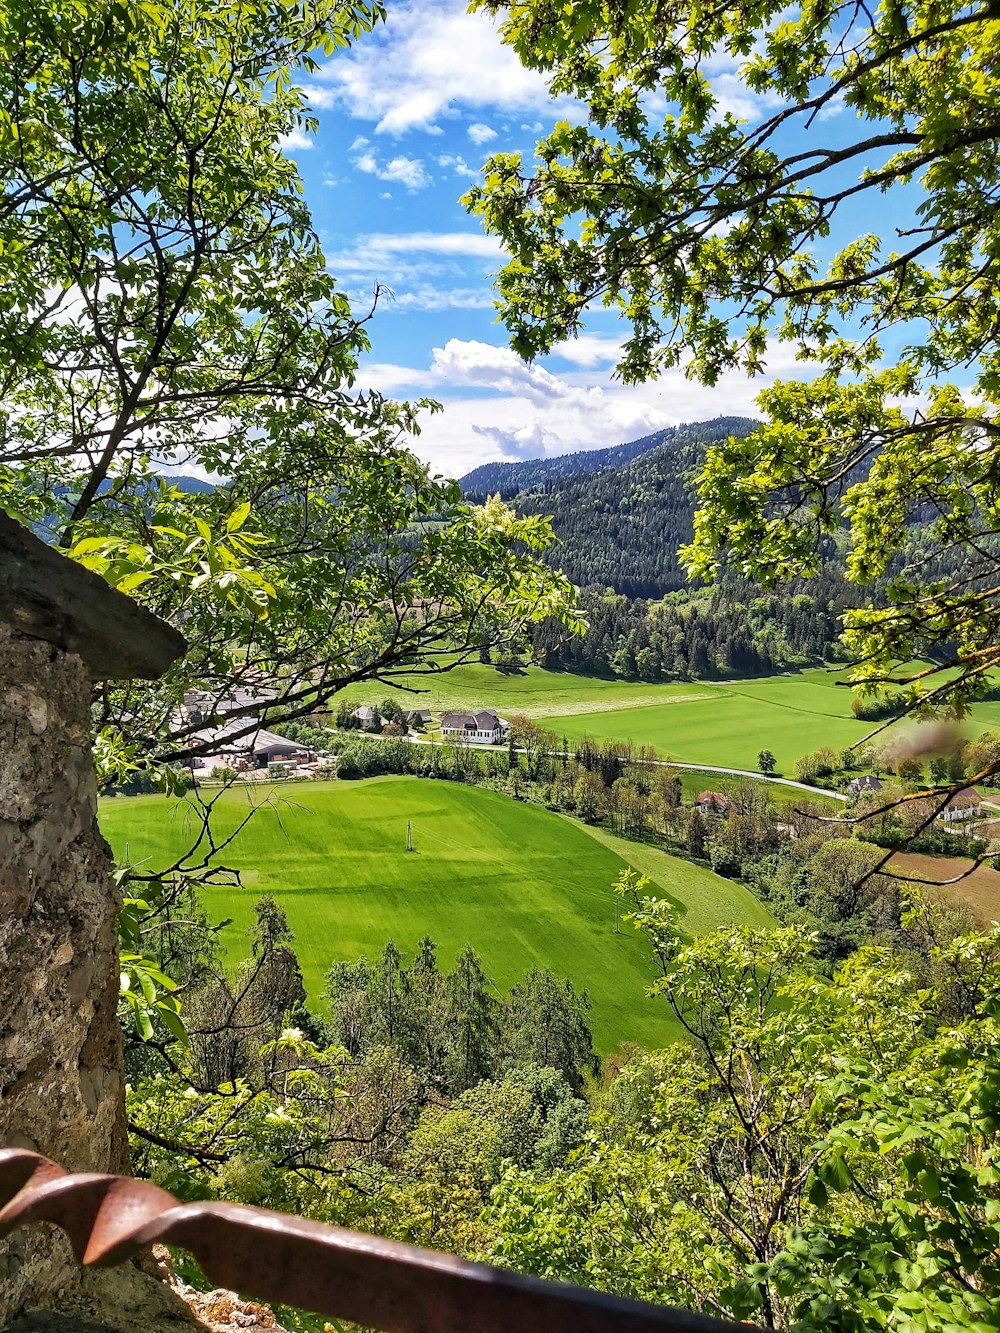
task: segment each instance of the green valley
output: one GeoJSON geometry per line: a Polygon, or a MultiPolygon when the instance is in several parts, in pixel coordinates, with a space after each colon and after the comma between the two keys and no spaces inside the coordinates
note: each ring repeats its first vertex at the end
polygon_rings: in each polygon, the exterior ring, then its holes
{"type": "MultiPolygon", "coordinates": [[[[297,785],[261,808],[226,853],[226,861],[240,870],[244,888],[206,887],[203,900],[213,919],[234,918],[225,933],[231,961],[238,959],[258,895],[272,893],[288,915],[311,1003],[318,1008],[325,971],[334,960],[376,955],[390,936],[405,954],[427,933],[438,943],[443,964],[450,965],[464,944],[473,944],[498,987],[505,991],[531,967],[550,967],[590,994],[596,1046],[606,1053],[625,1039],[655,1047],[677,1036],[666,1006],[646,999],[643,992],[654,976],[645,945],[628,925],[616,936],[612,883],[625,864],[633,864],[654,879],[657,893],[677,903],[682,926],[695,933],[726,924],[771,925],[771,914],[742,886],[649,846],[632,844],[554,813],[498,794],[447,782],[397,777],[364,781],[297,785]],[[405,852],[407,820],[413,825],[414,853],[405,852]]],[[[183,852],[191,833],[190,808],[158,796],[103,801],[100,824],[119,857],[160,864],[183,852]]],[[[217,837],[226,836],[246,814],[249,796],[237,787],[220,799],[213,819],[217,837]]]]}

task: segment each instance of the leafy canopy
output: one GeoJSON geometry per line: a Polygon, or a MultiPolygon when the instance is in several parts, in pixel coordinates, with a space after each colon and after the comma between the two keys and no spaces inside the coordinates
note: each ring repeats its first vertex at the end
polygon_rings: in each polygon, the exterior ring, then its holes
{"type": "Polygon", "coordinates": [[[477,6],[505,13],[504,37],[528,67],[545,72],[552,92],[584,103],[587,123],[559,122],[526,165],[518,154],[494,155],[466,202],[513,256],[499,277],[499,310],[518,352],[530,359],[577,332],[595,305],[615,311],[629,329],[617,370],[626,381],[642,381],[678,364],[709,385],[730,369],[759,374],[775,341],[788,343],[805,365],[803,380],[773,384],[757,400],[767,421],[755,435],[713,448],[700,479],[701,507],[686,558],[690,572],[711,579],[724,561],[765,582],[817,570],[825,539],[847,526],[849,577],[859,583],[888,576],[887,604],[848,612],[844,635],[869,689],[901,662],[941,646],[960,669],[955,678],[914,686],[915,695],[962,706],[1000,659],[1000,603],[992,575],[998,527],[1000,353],[997,346],[1000,157],[999,25],[991,5],[894,0],[877,8],[807,0],[791,9],[773,0],[731,6],[663,0],[651,5],[620,5],[601,0],[478,0],[477,6]],[[915,518],[930,524],[918,556],[907,557],[915,518]],[[742,119],[725,104],[736,86],[742,119]]]}
{"type": "Polygon", "coordinates": [[[381,4],[362,0],[249,0],[236,6],[62,0],[52,5],[6,4],[0,25],[0,504],[185,630],[192,650],[156,691],[105,688],[101,702],[102,752],[117,772],[148,757],[174,761],[205,748],[194,724],[178,726],[176,704],[193,684],[217,699],[217,719],[251,732],[259,702],[227,707],[236,672],[257,667],[277,684],[284,717],[320,706],[346,682],[477,650],[483,641],[510,639],[532,616],[569,611],[569,585],[537,558],[552,537],[544,520],[519,521],[501,505],[468,510],[454,485],[432,475],[409,450],[420,405],[394,404],[356,386],[371,310],[355,315],[327,265],[284,136],[314,128],[299,80],[315,69],[315,56],[349,46],[384,16],[381,4]],[[191,492],[162,476],[182,470],[215,477],[217,489],[191,492]]]}

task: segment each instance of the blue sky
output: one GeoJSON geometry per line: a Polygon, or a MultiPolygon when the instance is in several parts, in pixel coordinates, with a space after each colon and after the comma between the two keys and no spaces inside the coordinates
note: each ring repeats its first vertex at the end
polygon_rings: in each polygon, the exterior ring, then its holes
{"type": "MultiPolygon", "coordinates": [[[[332,271],[360,311],[369,302],[375,282],[391,291],[368,328],[374,348],[361,382],[396,397],[433,397],[444,403],[445,413],[428,419],[414,449],[440,471],[456,477],[482,461],[534,457],[615,444],[668,425],[729,413],[753,414],[753,399],[764,383],[733,374],[709,390],[672,371],[651,385],[624,388],[610,377],[621,332],[613,314],[595,313],[583,338],[529,367],[510,352],[493,308],[490,283],[501,261],[500,249],[458,202],[490,152],[524,150],[529,156],[537,137],[574,108],[552,102],[540,77],[525,70],[500,42],[494,21],[482,14],[468,15],[461,0],[390,1],[389,20],[347,52],[332,57],[308,83],[309,100],[320,124],[315,136],[293,135],[285,148],[298,164],[332,271]]],[[[721,62],[712,73],[716,94],[737,114],[752,111],[733,67],[721,62]]],[[[778,346],[768,366],[768,377],[793,373],[792,349],[778,346]]]]}

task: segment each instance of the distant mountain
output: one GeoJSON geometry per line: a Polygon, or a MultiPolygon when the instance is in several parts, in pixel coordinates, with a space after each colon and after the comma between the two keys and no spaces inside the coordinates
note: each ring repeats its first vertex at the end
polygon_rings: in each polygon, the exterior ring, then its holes
{"type": "Polygon", "coordinates": [[[163,480],[172,484],[184,493],[211,493],[216,489],[216,485],[188,475],[164,475],[163,480]]]}
{"type": "Polygon", "coordinates": [[[677,557],[677,548],[691,540],[695,505],[694,481],[711,444],[732,435],[749,435],[759,423],[743,418],[720,418],[714,421],[680,427],[645,438],[656,442],[619,466],[549,480],[521,493],[512,500],[519,512],[551,514],[558,542],[550,557],[577,585],[612,589],[629,597],[658,598],[689,585],[677,557]]]}
{"type": "Polygon", "coordinates": [[[746,436],[759,424],[748,418],[722,416],[709,421],[671,427],[620,445],[513,463],[503,462],[488,463],[475,468],[458,481],[466,498],[475,499],[499,493],[505,500],[561,479],[591,474],[607,468],[620,468],[635,459],[665,445],[679,446],[689,443],[708,443],[726,439],[731,435],[746,436]]]}

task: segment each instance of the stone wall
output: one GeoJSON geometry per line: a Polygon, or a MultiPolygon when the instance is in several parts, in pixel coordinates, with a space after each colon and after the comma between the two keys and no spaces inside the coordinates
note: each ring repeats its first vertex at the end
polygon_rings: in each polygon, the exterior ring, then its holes
{"type": "MultiPolygon", "coordinates": [[[[118,899],[110,874],[111,856],[96,823],[96,791],[90,742],[90,684],[81,658],[0,626],[0,1144],[37,1149],[71,1170],[124,1171],[128,1165],[120,1034],[116,1018],[118,968],[115,923],[118,899]]],[[[23,1232],[0,1244],[0,1319],[64,1278],[43,1257],[50,1244],[37,1233],[23,1232]]]]}

